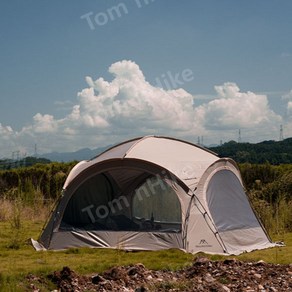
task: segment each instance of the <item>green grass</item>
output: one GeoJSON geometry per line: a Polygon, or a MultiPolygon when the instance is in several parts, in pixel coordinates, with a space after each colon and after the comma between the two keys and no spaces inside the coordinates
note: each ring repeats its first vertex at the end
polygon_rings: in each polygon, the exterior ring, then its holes
{"type": "MultiPolygon", "coordinates": [[[[23,291],[23,287],[19,286],[25,277],[30,273],[40,276],[45,276],[56,270],[61,270],[64,266],[68,266],[75,271],[81,274],[99,273],[113,266],[120,265],[128,265],[138,263],[143,263],[147,268],[156,270],[161,269],[177,270],[186,266],[191,265],[193,259],[196,255],[188,254],[178,250],[167,250],[151,252],[127,252],[119,250],[105,249],[91,249],[89,248],[71,249],[64,251],[46,251],[36,252],[28,242],[28,238],[37,238],[44,222],[36,221],[31,221],[21,222],[20,228],[12,228],[13,222],[0,222],[0,291],[23,291]]],[[[275,237],[274,240],[285,240],[286,247],[280,247],[243,254],[236,258],[246,261],[254,261],[263,260],[266,262],[288,264],[292,262],[292,233],[287,233],[284,238],[275,237]]],[[[208,255],[209,258],[215,260],[225,259],[226,257],[215,255],[208,255]]]]}

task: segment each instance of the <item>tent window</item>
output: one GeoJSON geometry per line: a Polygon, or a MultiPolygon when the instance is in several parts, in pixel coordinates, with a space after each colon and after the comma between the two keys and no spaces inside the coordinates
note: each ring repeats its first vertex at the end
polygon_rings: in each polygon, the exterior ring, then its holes
{"type": "Polygon", "coordinates": [[[127,187],[119,189],[114,179],[117,179],[112,171],[110,180],[106,173],[98,174],[84,181],[74,193],[67,204],[59,230],[72,230],[76,229],[89,230],[137,231],[177,232],[181,232],[181,207],[176,192],[166,182],[155,176],[148,179],[133,192],[128,192],[127,187]]]}
{"type": "Polygon", "coordinates": [[[139,221],[142,230],[156,230],[162,232],[181,232],[181,223],[182,219],[181,214],[181,208],[179,200],[174,190],[166,182],[155,176],[147,179],[142,185],[135,190],[132,205],[132,214],[135,219],[139,221]]]}
{"type": "Polygon", "coordinates": [[[253,228],[259,225],[258,221],[253,212],[239,180],[234,173],[228,170],[220,170],[211,179],[209,183],[206,196],[209,208],[218,231],[221,232],[232,230],[253,228]]]}

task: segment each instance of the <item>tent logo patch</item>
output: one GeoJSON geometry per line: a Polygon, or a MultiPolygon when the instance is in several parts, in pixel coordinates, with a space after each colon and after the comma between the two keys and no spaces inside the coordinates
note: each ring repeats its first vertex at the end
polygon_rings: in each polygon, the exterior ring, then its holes
{"type": "Polygon", "coordinates": [[[211,247],[213,246],[209,244],[205,239],[201,239],[197,245],[195,246],[198,247],[211,247]]]}

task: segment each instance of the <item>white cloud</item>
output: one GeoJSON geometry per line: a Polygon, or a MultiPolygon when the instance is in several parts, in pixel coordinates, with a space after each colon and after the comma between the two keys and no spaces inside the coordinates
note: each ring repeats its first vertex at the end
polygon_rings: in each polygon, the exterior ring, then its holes
{"type": "Polygon", "coordinates": [[[287,106],[287,112],[290,117],[292,114],[292,101],[288,101],[287,106]]]}
{"type": "Polygon", "coordinates": [[[235,83],[227,82],[220,86],[214,86],[218,96],[213,100],[200,106],[200,107],[195,110],[200,114],[202,121],[207,129],[220,129],[224,128],[228,129],[261,127],[269,124],[273,125],[281,122],[281,117],[273,112],[269,107],[267,96],[256,94],[252,92],[240,92],[239,88],[235,83]]]}
{"type": "Polygon", "coordinates": [[[6,138],[10,136],[13,132],[12,128],[9,126],[3,126],[0,122],[0,135],[6,139],[6,138]]]}
{"type": "Polygon", "coordinates": [[[193,118],[193,114],[191,105],[193,97],[183,89],[171,90],[167,91],[153,86],[148,83],[138,65],[130,61],[121,61],[110,66],[109,70],[115,77],[112,82],[107,82],[101,77],[94,82],[90,76],[85,79],[90,87],[84,89],[78,94],[80,105],[80,114],[83,119],[83,123],[89,126],[99,128],[107,128],[117,133],[120,129],[124,131],[125,127],[135,132],[141,128],[172,129],[177,129],[184,130],[190,128],[193,118]]]}
{"type": "Polygon", "coordinates": [[[33,117],[34,123],[33,127],[35,132],[38,133],[48,133],[55,132],[57,129],[57,123],[52,115],[47,115],[49,114],[42,115],[39,113],[33,117]]]}
{"type": "Polygon", "coordinates": [[[266,95],[261,95],[251,92],[241,92],[237,84],[228,82],[215,88],[216,95],[211,100],[207,100],[202,105],[195,107],[196,96],[191,95],[183,89],[167,90],[154,86],[147,82],[139,66],[135,62],[125,60],[112,64],[109,68],[109,72],[115,77],[110,82],[100,78],[94,81],[90,76],[86,77],[87,86],[77,94],[77,103],[71,107],[70,113],[61,119],[55,119],[53,115],[37,113],[33,118],[33,123],[25,127],[19,132],[15,132],[9,127],[5,127],[0,124],[0,143],[5,139],[16,142],[14,144],[28,148],[37,143],[40,152],[59,151],[72,151],[84,147],[92,147],[102,146],[122,141],[130,137],[152,134],[160,134],[195,139],[199,135],[215,135],[216,131],[236,130],[242,128],[252,131],[255,130],[278,128],[281,118],[270,109],[266,95]]]}
{"type": "Polygon", "coordinates": [[[2,155],[5,156],[9,157],[11,156],[11,152],[14,151],[17,146],[15,142],[16,134],[10,126],[5,126],[0,123],[0,144],[1,146],[0,159],[2,155]],[[3,155],[2,153],[3,151],[3,155]]]}
{"type": "Polygon", "coordinates": [[[55,101],[54,104],[56,106],[56,110],[61,111],[66,111],[71,110],[73,105],[72,101],[68,100],[63,100],[61,101],[55,101]]]}
{"type": "Polygon", "coordinates": [[[292,90],[289,90],[291,91],[281,97],[285,100],[287,100],[287,111],[288,117],[291,117],[292,115],[292,90]]]}
{"type": "Polygon", "coordinates": [[[286,93],[288,94],[283,95],[283,97],[281,98],[288,100],[292,100],[292,90],[289,91],[291,92],[286,93]]]}

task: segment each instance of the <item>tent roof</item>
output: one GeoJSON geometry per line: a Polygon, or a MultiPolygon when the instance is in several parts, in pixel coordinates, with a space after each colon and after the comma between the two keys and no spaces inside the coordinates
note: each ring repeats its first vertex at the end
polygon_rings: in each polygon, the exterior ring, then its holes
{"type": "Polygon", "coordinates": [[[213,163],[218,160],[218,156],[214,153],[197,145],[176,139],[158,136],[146,136],[144,137],[136,138],[117,145],[105,151],[89,161],[82,161],[73,168],[64,185],[64,190],[69,185],[71,181],[87,168],[101,162],[111,160],[137,159],[155,164],[173,173],[187,185],[191,190],[195,187],[205,170],[213,163]]]}

